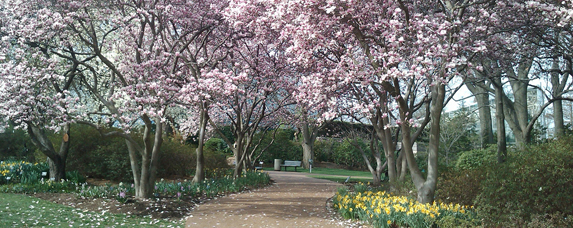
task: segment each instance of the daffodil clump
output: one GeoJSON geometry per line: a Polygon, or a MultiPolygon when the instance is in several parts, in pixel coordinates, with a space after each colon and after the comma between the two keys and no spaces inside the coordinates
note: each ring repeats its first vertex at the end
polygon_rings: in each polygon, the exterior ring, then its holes
{"type": "Polygon", "coordinates": [[[434,225],[447,224],[456,224],[477,225],[479,221],[473,207],[464,206],[457,204],[446,204],[442,203],[426,204],[422,204],[405,196],[394,196],[384,191],[373,191],[355,192],[339,191],[334,198],[334,208],[338,210],[345,219],[357,218],[361,220],[368,221],[376,227],[389,227],[393,224],[400,226],[419,227],[430,227],[434,225]]]}
{"type": "Polygon", "coordinates": [[[4,176],[5,177],[10,175],[11,170],[17,171],[21,171],[22,170],[21,167],[23,165],[29,165],[30,163],[23,161],[7,161],[9,162],[0,161],[0,176],[4,176]]]}
{"type": "Polygon", "coordinates": [[[41,177],[41,171],[47,168],[47,164],[32,163],[24,161],[0,161],[0,184],[12,183],[27,182],[31,182],[39,180],[41,177]]]}

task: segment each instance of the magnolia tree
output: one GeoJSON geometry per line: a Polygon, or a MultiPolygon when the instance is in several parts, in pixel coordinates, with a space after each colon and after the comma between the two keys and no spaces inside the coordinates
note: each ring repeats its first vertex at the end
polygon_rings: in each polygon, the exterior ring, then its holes
{"type": "MultiPolygon", "coordinates": [[[[413,181],[418,191],[418,202],[432,202],[437,180],[437,159],[439,140],[439,122],[446,95],[446,84],[448,79],[456,75],[462,67],[467,67],[467,53],[480,51],[484,48],[478,43],[469,41],[467,29],[474,29],[470,19],[478,13],[473,7],[480,2],[419,2],[328,1],[324,2],[308,1],[275,1],[271,3],[253,0],[251,1],[233,1],[230,5],[233,18],[238,21],[235,25],[249,27],[257,31],[281,31],[280,41],[289,41],[286,51],[293,56],[289,60],[294,64],[305,66],[319,66],[317,73],[313,74],[313,82],[326,90],[336,87],[343,91],[347,88],[343,95],[357,97],[356,102],[346,101],[349,109],[360,111],[367,117],[372,118],[379,112],[380,118],[386,118],[393,109],[398,113],[396,123],[400,129],[402,148],[413,181]],[[429,93],[431,119],[430,124],[430,139],[428,165],[428,174],[425,179],[415,160],[412,151],[412,130],[416,123],[412,116],[416,106],[410,96],[408,86],[412,80],[422,80],[421,84],[429,93]],[[379,107],[386,107],[389,111],[381,112],[379,107]]],[[[394,151],[383,141],[391,182],[395,181],[394,151]]],[[[380,139],[389,138],[382,133],[392,125],[371,122],[378,127],[376,133],[380,139]]],[[[308,100],[316,97],[322,91],[307,91],[308,100]]]]}
{"type": "Polygon", "coordinates": [[[204,165],[203,146],[207,136],[206,131],[212,118],[218,118],[218,114],[210,109],[218,107],[218,103],[236,93],[240,88],[236,86],[245,78],[244,73],[233,71],[232,60],[238,56],[233,54],[238,41],[249,35],[241,31],[237,31],[230,27],[223,17],[224,10],[227,5],[227,1],[212,1],[190,2],[186,3],[186,10],[182,10],[181,6],[171,8],[172,12],[179,17],[179,25],[170,27],[170,34],[178,40],[166,48],[173,51],[180,66],[179,76],[182,80],[177,96],[179,106],[186,110],[188,114],[196,113],[195,117],[187,118],[180,121],[181,130],[184,135],[198,134],[197,162],[195,175],[193,181],[198,182],[204,180],[204,165]]]}
{"type": "MultiPolygon", "coordinates": [[[[227,58],[226,48],[231,45],[230,40],[236,35],[222,28],[220,12],[225,5],[225,1],[182,2],[178,1],[150,2],[129,2],[119,5],[122,25],[118,30],[120,37],[115,44],[120,55],[111,61],[101,54],[97,56],[110,71],[112,77],[118,78],[114,81],[119,87],[115,95],[110,96],[111,100],[101,100],[124,127],[124,133],[133,124],[140,120],[143,124],[143,146],[126,137],[132,163],[132,168],[136,186],[140,188],[139,197],[148,197],[152,194],[162,139],[167,120],[167,114],[175,107],[194,107],[198,110],[191,118],[199,118],[199,146],[197,150],[197,171],[193,181],[198,182],[204,179],[203,161],[203,145],[208,116],[209,92],[226,85],[219,85],[211,78],[217,78],[220,74],[215,70],[219,62],[227,58]],[[138,154],[141,158],[141,168],[138,168],[138,154]],[[121,105],[116,102],[111,102],[115,99],[124,101],[121,105]]],[[[93,85],[90,90],[95,93],[93,85]]]]}
{"type": "Polygon", "coordinates": [[[226,86],[222,91],[215,95],[210,114],[211,118],[210,124],[226,142],[233,152],[235,157],[235,165],[234,176],[238,177],[244,168],[252,168],[256,159],[274,142],[274,133],[270,144],[263,145],[263,136],[255,141],[255,133],[267,133],[272,129],[277,130],[282,122],[286,106],[290,104],[293,85],[291,78],[293,72],[291,67],[287,64],[281,46],[260,40],[255,40],[252,35],[235,41],[235,45],[230,52],[233,57],[221,65],[223,71],[229,73],[225,78],[230,81],[230,86],[226,86]],[[223,125],[230,125],[234,136],[234,141],[226,137],[220,132],[223,125]]]}
{"type": "Polygon", "coordinates": [[[338,100],[337,92],[339,92],[338,87],[330,87],[330,90],[325,89],[322,83],[314,80],[316,70],[321,68],[316,66],[314,67],[305,69],[301,67],[296,71],[299,76],[293,91],[293,101],[297,103],[293,108],[287,109],[291,111],[286,115],[292,124],[297,127],[301,137],[301,143],[303,155],[302,158],[302,166],[308,169],[310,166],[310,161],[314,159],[314,144],[319,134],[319,132],[331,123],[340,115],[335,110],[340,109],[338,100]],[[321,91],[321,93],[314,93],[312,99],[308,99],[308,91],[321,91]]]}
{"type": "MultiPolygon", "coordinates": [[[[203,107],[207,101],[200,91],[185,90],[184,88],[201,86],[208,90],[211,85],[209,80],[205,80],[201,77],[216,67],[217,62],[224,58],[226,54],[205,56],[205,46],[213,47],[217,45],[205,45],[212,40],[210,35],[215,33],[214,29],[222,19],[218,14],[225,5],[224,1],[181,2],[177,1],[158,2],[138,1],[71,1],[59,2],[34,1],[10,2],[3,11],[13,16],[7,21],[12,24],[5,26],[24,44],[38,49],[39,53],[49,51],[61,59],[60,63],[70,69],[68,73],[78,79],[77,88],[82,91],[77,93],[93,99],[95,104],[90,105],[91,110],[85,112],[85,116],[75,117],[78,122],[89,124],[100,129],[92,120],[107,120],[113,125],[120,127],[118,131],[100,133],[125,138],[129,151],[137,198],[146,198],[152,195],[160,150],[167,121],[166,114],[174,107],[183,104],[181,97],[191,97],[192,102],[184,104],[195,107],[203,107]],[[131,131],[141,129],[141,143],[131,131]],[[49,43],[50,39],[59,43],[49,43]]],[[[55,71],[49,61],[43,61],[48,68],[45,72],[55,71]]],[[[220,46],[228,45],[226,41],[216,43],[220,46]]],[[[207,122],[202,118],[203,128],[207,122]]],[[[226,35],[218,40],[226,40],[226,35]]],[[[220,53],[216,50],[208,53],[220,53]]],[[[40,81],[36,79],[28,82],[40,81]]],[[[65,92],[60,93],[67,97],[65,92]]]]}
{"type": "Polygon", "coordinates": [[[70,124],[83,106],[78,103],[79,91],[72,89],[76,84],[78,69],[80,64],[67,60],[65,56],[75,54],[79,48],[74,43],[66,39],[68,34],[65,25],[57,22],[65,19],[57,14],[53,15],[45,8],[49,6],[42,2],[29,3],[17,1],[0,1],[0,37],[0,84],[2,88],[0,92],[0,116],[5,117],[4,122],[13,121],[21,128],[26,129],[33,142],[48,158],[50,169],[50,178],[57,181],[65,178],[65,165],[70,143],[70,124]],[[48,131],[61,132],[62,140],[58,151],[47,136],[48,131]]]}
{"type": "MultiPolygon", "coordinates": [[[[335,68],[337,62],[335,60],[323,64],[321,61],[309,61],[306,65],[298,64],[296,69],[298,77],[296,85],[293,91],[296,107],[291,114],[294,124],[299,130],[301,134],[303,157],[302,164],[304,168],[309,168],[311,159],[314,159],[313,147],[320,131],[331,123],[341,115],[340,110],[345,109],[339,95],[348,87],[336,81],[343,81],[335,75],[331,78],[316,77],[322,74],[329,68],[335,68]]],[[[322,55],[328,54],[326,50],[322,55]]]]}
{"type": "MultiPolygon", "coordinates": [[[[42,64],[32,63],[39,60],[53,63],[51,58],[42,56],[35,59],[28,57],[21,59],[17,56],[11,56],[7,62],[1,64],[0,83],[3,87],[0,92],[1,112],[5,122],[14,121],[21,128],[26,129],[33,143],[48,157],[50,172],[50,178],[57,181],[65,178],[65,164],[69,148],[70,138],[69,134],[71,117],[74,113],[73,107],[76,99],[69,91],[69,86],[73,78],[72,73],[66,73],[44,68],[42,64]],[[61,132],[63,139],[57,151],[47,136],[49,131],[61,132]]],[[[34,53],[39,50],[27,50],[34,53]]],[[[17,48],[11,48],[15,52],[17,48]]]]}
{"type": "MultiPolygon", "coordinates": [[[[94,110],[84,110],[84,116],[76,116],[75,120],[93,125],[95,124],[85,121],[94,115],[101,116],[119,124],[123,130],[104,134],[120,136],[125,138],[129,148],[137,197],[151,197],[154,182],[157,156],[161,142],[163,123],[162,116],[165,100],[155,97],[143,99],[137,95],[144,96],[160,90],[149,76],[150,72],[138,68],[140,65],[156,63],[149,59],[150,53],[143,53],[146,47],[152,46],[142,40],[136,44],[129,42],[137,42],[124,37],[120,40],[120,32],[129,33],[131,27],[141,21],[142,29],[140,35],[144,37],[149,31],[149,26],[140,20],[146,9],[137,10],[136,6],[105,3],[96,1],[68,2],[38,1],[17,2],[12,11],[17,19],[27,19],[25,25],[15,33],[28,43],[44,45],[65,64],[70,66],[69,74],[75,76],[74,84],[80,89],[76,94],[88,94],[99,104],[91,104],[91,108],[99,107],[94,110]],[[143,121],[143,136],[144,145],[139,145],[129,132],[136,120],[143,121]],[[129,53],[117,48],[118,44],[136,48],[129,53]],[[137,155],[141,155],[141,170],[138,167],[137,155]],[[30,31],[26,33],[26,29],[45,32],[40,35],[30,31]],[[113,55],[119,52],[123,52],[121,58],[113,55]],[[56,40],[60,43],[50,43],[45,40],[56,40]],[[156,133],[150,132],[153,126],[156,133]],[[141,85],[146,85],[143,90],[141,85]]],[[[64,142],[69,141],[64,137],[64,142]]]]}
{"type": "Polygon", "coordinates": [[[298,128],[301,135],[302,142],[301,143],[303,155],[302,158],[302,166],[307,169],[309,169],[311,164],[310,160],[314,160],[314,144],[318,136],[319,131],[321,130],[336,118],[333,118],[325,120],[321,114],[321,110],[311,111],[307,110],[314,110],[310,108],[304,108],[304,101],[299,101],[299,112],[295,116],[295,122],[298,128]]]}

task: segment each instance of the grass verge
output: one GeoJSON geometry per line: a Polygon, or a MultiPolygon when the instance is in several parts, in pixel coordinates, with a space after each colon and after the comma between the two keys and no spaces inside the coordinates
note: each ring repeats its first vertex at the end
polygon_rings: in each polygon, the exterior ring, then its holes
{"type": "Polygon", "coordinates": [[[25,195],[0,193],[0,227],[81,227],[85,226],[90,227],[184,227],[183,221],[173,221],[134,216],[114,214],[104,212],[100,213],[86,211],[53,203],[25,195]]]}

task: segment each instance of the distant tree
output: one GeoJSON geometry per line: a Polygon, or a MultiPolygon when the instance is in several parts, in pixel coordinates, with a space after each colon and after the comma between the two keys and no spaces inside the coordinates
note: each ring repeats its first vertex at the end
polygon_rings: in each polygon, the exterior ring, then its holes
{"type": "Polygon", "coordinates": [[[450,115],[443,115],[442,120],[440,134],[440,146],[441,156],[446,165],[450,165],[451,162],[457,160],[457,154],[460,152],[476,149],[475,147],[480,145],[476,145],[475,140],[476,136],[476,131],[475,126],[477,121],[473,112],[464,107],[463,106],[460,110],[456,111],[450,115]]]}

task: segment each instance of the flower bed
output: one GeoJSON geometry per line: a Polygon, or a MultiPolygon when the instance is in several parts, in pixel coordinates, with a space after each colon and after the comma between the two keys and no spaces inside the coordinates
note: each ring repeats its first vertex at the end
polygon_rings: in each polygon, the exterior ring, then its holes
{"type": "MultiPolygon", "coordinates": [[[[352,219],[357,218],[361,220],[370,222],[375,227],[407,226],[410,227],[431,227],[435,225],[439,227],[445,227],[474,226],[479,224],[479,220],[476,213],[471,206],[462,206],[458,204],[446,204],[442,203],[426,204],[422,204],[412,199],[402,196],[395,196],[383,191],[375,191],[367,190],[363,191],[349,192],[345,189],[339,189],[334,199],[334,208],[338,210],[345,219],[352,219]]],[[[364,184],[358,184],[354,189],[367,189],[364,184]]]]}
{"type": "Polygon", "coordinates": [[[47,163],[31,163],[23,161],[0,161],[0,184],[17,183],[31,183],[38,182],[41,178],[41,173],[47,171],[48,167],[47,163]]]}
{"type": "MultiPolygon", "coordinates": [[[[249,188],[260,187],[266,185],[270,182],[270,178],[267,173],[253,172],[247,172],[241,177],[235,180],[229,176],[213,179],[209,179],[196,184],[189,181],[179,182],[175,183],[162,180],[155,184],[154,196],[158,198],[176,198],[180,199],[184,197],[195,198],[203,196],[209,198],[228,193],[243,191],[249,188]]],[[[133,184],[125,184],[121,183],[117,186],[110,185],[102,186],[83,186],[79,192],[80,196],[88,197],[115,198],[121,202],[125,202],[136,193],[133,184]]]]}

